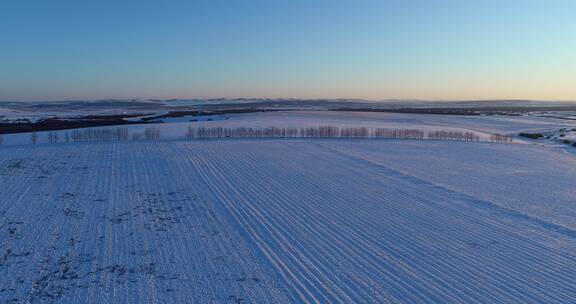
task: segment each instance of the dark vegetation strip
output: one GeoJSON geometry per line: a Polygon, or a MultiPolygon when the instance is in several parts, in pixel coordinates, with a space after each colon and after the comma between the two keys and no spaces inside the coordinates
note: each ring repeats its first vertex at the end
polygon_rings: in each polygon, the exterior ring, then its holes
{"type": "Polygon", "coordinates": [[[396,113],[421,114],[457,115],[514,115],[512,116],[521,115],[518,113],[539,112],[549,112],[572,111],[576,111],[576,106],[560,106],[540,107],[534,106],[536,107],[493,107],[455,108],[457,107],[449,108],[440,107],[432,108],[397,108],[393,109],[379,108],[343,108],[333,109],[337,111],[375,112],[396,113]]]}
{"type": "Polygon", "coordinates": [[[0,123],[0,134],[26,133],[31,132],[54,131],[58,130],[75,129],[106,126],[127,125],[141,123],[143,122],[134,122],[122,119],[127,118],[131,116],[120,116],[116,115],[110,117],[106,116],[98,117],[88,117],[81,119],[71,120],[54,118],[41,120],[35,123],[30,122],[24,123],[0,123]]]}
{"type": "Polygon", "coordinates": [[[190,116],[204,116],[230,114],[236,114],[273,111],[272,110],[254,109],[229,109],[230,110],[190,111],[175,111],[162,115],[146,117],[137,121],[126,120],[126,118],[133,118],[143,116],[143,114],[113,115],[93,115],[81,117],[74,119],[53,118],[45,119],[35,122],[14,122],[4,123],[0,122],[0,134],[7,134],[24,133],[73,129],[89,128],[94,127],[112,126],[159,123],[158,119],[190,116]]]}

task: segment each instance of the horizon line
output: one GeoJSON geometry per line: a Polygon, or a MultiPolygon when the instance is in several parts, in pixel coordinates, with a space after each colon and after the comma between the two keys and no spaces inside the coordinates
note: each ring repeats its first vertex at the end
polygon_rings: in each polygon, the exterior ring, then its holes
{"type": "Polygon", "coordinates": [[[110,101],[173,101],[196,100],[200,101],[231,100],[263,100],[306,101],[355,101],[378,102],[496,102],[513,101],[536,102],[576,102],[576,99],[540,99],[518,98],[465,98],[461,99],[423,98],[392,98],[378,99],[356,98],[307,98],[285,97],[214,97],[206,98],[200,97],[154,98],[144,98],[90,98],[82,99],[74,98],[52,99],[45,100],[41,99],[13,100],[0,100],[0,103],[41,102],[87,102],[110,101]]]}

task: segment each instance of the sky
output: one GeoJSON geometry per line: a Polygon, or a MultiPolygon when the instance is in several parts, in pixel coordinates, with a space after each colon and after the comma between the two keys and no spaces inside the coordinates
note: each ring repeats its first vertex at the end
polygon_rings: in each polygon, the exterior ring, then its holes
{"type": "Polygon", "coordinates": [[[492,99],[576,100],[576,1],[570,0],[281,0],[97,0],[0,0],[0,101],[104,99],[111,98],[206,98],[229,97],[284,98],[431,99],[435,100],[492,99]]]}

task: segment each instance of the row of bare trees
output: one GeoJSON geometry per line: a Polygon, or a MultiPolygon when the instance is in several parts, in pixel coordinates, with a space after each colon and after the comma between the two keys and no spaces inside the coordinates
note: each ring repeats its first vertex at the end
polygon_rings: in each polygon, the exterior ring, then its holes
{"type": "MultiPolygon", "coordinates": [[[[328,126],[297,128],[292,127],[284,128],[272,127],[264,128],[242,127],[229,128],[221,127],[195,127],[189,126],[185,137],[190,140],[199,139],[238,138],[357,138],[380,139],[429,139],[442,140],[465,141],[469,142],[476,141],[480,141],[480,137],[476,134],[472,132],[454,131],[426,131],[419,129],[397,129],[377,128],[355,127],[342,127],[328,126]]],[[[510,142],[502,140],[498,142],[510,142]]]]}
{"type": "Polygon", "coordinates": [[[453,131],[437,130],[428,132],[427,137],[428,139],[443,140],[469,141],[473,141],[476,142],[480,140],[480,137],[476,134],[472,132],[453,131]]]}
{"type": "Polygon", "coordinates": [[[71,131],[69,138],[70,141],[75,142],[100,141],[124,141],[128,140],[128,128],[123,128],[118,127],[116,128],[86,129],[78,129],[71,131]]]}
{"type": "MultiPolygon", "coordinates": [[[[189,125],[185,136],[188,140],[230,138],[353,138],[376,139],[423,139],[477,142],[481,139],[476,133],[468,131],[452,131],[440,130],[426,131],[419,129],[394,129],[380,128],[324,126],[299,128],[293,127],[282,128],[276,127],[261,128],[247,127],[236,127],[232,128],[218,127],[194,127],[189,125]]],[[[49,132],[47,138],[50,143],[67,142],[117,141],[138,140],[159,140],[161,136],[160,129],[152,127],[146,128],[143,133],[133,133],[130,138],[128,128],[122,127],[115,128],[89,129],[78,129],[60,134],[56,132],[49,132]]],[[[512,137],[496,133],[490,136],[490,142],[507,143],[513,143],[512,137]]],[[[30,133],[30,139],[33,144],[38,143],[38,133],[30,133]]],[[[0,136],[0,145],[3,140],[0,136]]]]}
{"type": "MultiPolygon", "coordinates": [[[[47,139],[49,143],[67,142],[84,142],[107,141],[126,141],[130,139],[128,128],[122,127],[115,128],[87,129],[76,129],[69,132],[62,133],[54,132],[48,132],[47,139]]],[[[145,129],[143,133],[133,133],[131,139],[134,140],[140,140],[143,138],[146,140],[159,140],[161,136],[160,130],[156,128],[151,127],[145,129]]],[[[39,138],[38,133],[34,132],[30,134],[30,140],[32,144],[36,144],[39,138]]]]}
{"type": "Polygon", "coordinates": [[[510,136],[497,133],[493,134],[491,134],[490,139],[491,142],[506,143],[512,143],[513,141],[512,137],[510,137],[510,136]]]}
{"type": "Polygon", "coordinates": [[[426,135],[424,131],[419,129],[391,129],[379,128],[374,130],[374,136],[372,136],[376,138],[389,139],[425,139],[426,135]]]}

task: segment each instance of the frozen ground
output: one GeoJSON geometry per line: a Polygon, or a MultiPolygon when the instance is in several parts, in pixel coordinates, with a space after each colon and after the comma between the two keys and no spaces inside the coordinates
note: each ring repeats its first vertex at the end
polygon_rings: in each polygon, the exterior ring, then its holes
{"type": "Polygon", "coordinates": [[[38,133],[38,144],[30,145],[30,134],[5,135],[0,151],[0,303],[575,303],[576,299],[576,161],[572,147],[561,149],[551,141],[539,140],[504,144],[406,140],[223,140],[189,142],[182,140],[187,126],[261,127],[356,126],[394,128],[468,130],[486,136],[491,133],[515,134],[527,130],[555,132],[566,129],[564,138],[571,138],[574,121],[541,117],[459,116],[311,111],[224,115],[210,121],[204,117],[192,123],[181,117],[164,124],[128,126],[132,136],[151,126],[161,130],[162,140],[152,141],[47,144],[47,133],[38,133]]]}
{"type": "Polygon", "coordinates": [[[234,140],[193,142],[168,140],[153,142],[43,144],[0,147],[0,300],[9,303],[530,303],[574,303],[576,299],[576,235],[574,228],[576,168],[573,156],[559,149],[544,146],[421,141],[289,140],[234,140]]]}

